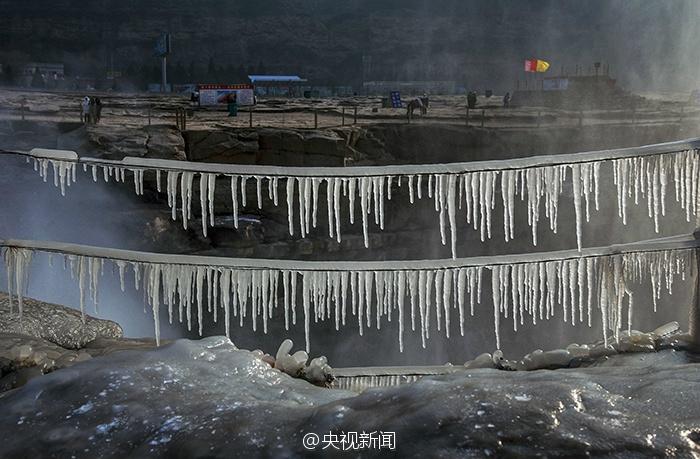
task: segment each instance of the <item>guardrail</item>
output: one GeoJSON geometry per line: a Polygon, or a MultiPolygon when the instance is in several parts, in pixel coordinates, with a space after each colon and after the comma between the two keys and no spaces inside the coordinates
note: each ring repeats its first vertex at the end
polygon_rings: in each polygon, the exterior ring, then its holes
{"type": "Polygon", "coordinates": [[[533,244],[537,245],[537,229],[542,206],[552,232],[557,232],[558,205],[568,174],[571,178],[576,224],[577,247],[582,248],[583,220],[588,221],[592,204],[598,211],[600,171],[602,164],[611,164],[617,195],[618,216],[627,224],[627,201],[631,199],[638,203],[640,195],[646,198],[649,212],[658,233],[661,219],[666,215],[666,195],[669,183],[674,185],[676,200],[685,211],[687,221],[698,214],[700,203],[698,150],[700,138],[638,147],[503,160],[424,165],[329,167],[288,167],[235,165],[127,157],[119,161],[77,156],[73,151],[34,149],[28,152],[0,152],[23,155],[35,161],[34,166],[46,181],[49,164],[53,166],[54,183],[65,193],[65,186],[76,180],[76,166],[82,164],[84,171],[92,167],[92,178],[97,181],[99,168],[105,180],[124,181],[126,170],[133,173],[136,194],[143,194],[144,171],[155,171],[157,191],[161,191],[161,173],[166,173],[168,201],[175,219],[179,193],[184,228],[191,216],[191,198],[195,174],[199,174],[199,185],[203,235],[207,236],[207,226],[213,226],[214,194],[218,178],[227,177],[230,183],[235,228],[238,227],[238,204],[247,205],[246,180],[255,180],[258,209],[263,207],[263,182],[267,182],[267,195],[278,206],[278,180],[286,180],[286,199],[289,233],[294,235],[294,202],[298,201],[298,228],[303,238],[316,224],[318,191],[325,182],[329,237],[341,240],[340,203],[346,200],[350,222],[354,224],[355,200],[358,194],[365,246],[369,248],[368,215],[374,215],[375,224],[383,230],[385,201],[391,200],[393,187],[406,183],[411,204],[425,194],[434,199],[439,218],[442,245],[450,243],[453,257],[457,257],[457,209],[465,207],[466,221],[479,230],[482,241],[491,237],[491,216],[497,193],[502,195],[505,242],[513,238],[514,230],[513,210],[518,193],[526,202],[533,244]],[[449,226],[449,240],[445,231],[449,226]]]}
{"type": "MultiPolygon", "coordinates": [[[[423,123],[499,129],[569,127],[581,127],[585,125],[600,124],[615,126],[633,126],[690,122],[700,118],[700,110],[682,106],[677,110],[610,109],[569,110],[541,107],[502,108],[492,105],[480,106],[470,109],[466,106],[453,106],[454,113],[435,113],[432,109],[425,115],[414,115],[408,118],[405,106],[390,113],[367,111],[372,107],[353,105],[341,105],[333,107],[309,105],[287,109],[240,107],[236,118],[226,117],[226,122],[235,127],[261,128],[326,129],[362,124],[397,123],[423,123]]],[[[204,110],[184,104],[176,108],[154,104],[133,107],[132,113],[121,113],[123,106],[110,107],[108,103],[104,108],[103,117],[107,122],[115,116],[122,120],[128,120],[133,124],[146,126],[155,123],[175,125],[179,130],[188,130],[188,125],[195,128],[200,119],[207,121],[223,121],[225,110],[204,110]],[[118,109],[114,113],[111,108],[118,109]]],[[[23,120],[39,120],[80,121],[80,108],[75,104],[61,111],[31,110],[25,105],[15,108],[0,108],[0,115],[5,118],[23,120]]]]}
{"type": "MultiPolygon", "coordinates": [[[[84,311],[84,294],[88,289],[96,302],[99,274],[106,259],[118,266],[122,288],[127,267],[132,268],[137,289],[141,282],[152,308],[158,342],[161,295],[171,323],[176,306],[182,323],[184,309],[191,329],[191,308],[195,305],[201,335],[205,290],[209,308],[216,318],[218,307],[224,308],[227,337],[231,313],[242,320],[250,314],[254,331],[260,318],[265,331],[280,298],[284,301],[285,327],[296,323],[297,291],[301,299],[307,351],[310,346],[309,329],[311,320],[335,320],[336,329],[345,324],[350,311],[357,317],[360,333],[374,321],[378,327],[382,319],[391,321],[392,311],[397,311],[399,326],[399,347],[403,349],[404,322],[410,317],[411,329],[419,325],[423,346],[429,337],[431,319],[450,336],[452,309],[458,309],[459,333],[464,334],[465,316],[475,314],[476,305],[481,304],[483,272],[490,271],[496,347],[500,347],[500,320],[511,312],[514,328],[528,316],[534,322],[557,316],[555,305],[562,305],[564,322],[591,324],[594,301],[600,310],[606,344],[610,328],[617,339],[623,326],[622,301],[629,295],[627,328],[631,328],[632,294],[628,284],[647,275],[651,283],[655,307],[664,285],[670,292],[674,276],[697,274],[699,234],[587,249],[447,260],[390,262],[322,262],[231,258],[151,253],[42,241],[2,240],[0,244],[3,248],[10,296],[13,290],[17,293],[20,312],[33,252],[47,252],[66,256],[77,278],[81,293],[81,310],[84,311]]],[[[697,300],[690,308],[690,330],[696,342],[700,344],[700,318],[697,300]]]]}

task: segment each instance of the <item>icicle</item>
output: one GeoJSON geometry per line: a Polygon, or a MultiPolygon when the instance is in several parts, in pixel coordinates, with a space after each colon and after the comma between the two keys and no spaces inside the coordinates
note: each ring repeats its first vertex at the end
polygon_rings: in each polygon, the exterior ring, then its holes
{"type": "Polygon", "coordinates": [[[255,176],[256,182],[256,193],[258,209],[262,209],[262,177],[260,176],[255,176]]]}
{"type": "Polygon", "coordinates": [[[456,175],[450,175],[448,179],[447,188],[447,198],[446,196],[449,223],[450,227],[451,241],[451,248],[452,258],[456,260],[457,254],[457,231],[455,199],[456,189],[456,175]]]}
{"type": "Polygon", "coordinates": [[[13,289],[14,285],[14,291],[17,296],[18,312],[21,320],[23,312],[23,298],[27,289],[29,272],[29,267],[32,257],[32,250],[13,247],[7,247],[4,252],[4,259],[6,271],[9,306],[10,313],[12,313],[13,289]]]}
{"type": "MultiPolygon", "coordinates": [[[[273,177],[271,182],[272,192],[272,198],[274,206],[278,206],[278,177],[273,177]]],[[[268,180],[270,180],[269,177],[268,180]]]]}
{"type": "Polygon", "coordinates": [[[333,202],[335,221],[335,227],[336,239],[339,244],[341,242],[340,221],[340,198],[341,180],[337,178],[334,179],[333,190],[334,192],[333,197],[333,202]]]}
{"type": "Polygon", "coordinates": [[[209,221],[210,226],[214,227],[214,204],[216,181],[216,174],[211,174],[211,172],[208,176],[208,195],[207,199],[208,199],[209,213],[210,223],[209,221]]]}
{"type": "Polygon", "coordinates": [[[399,271],[399,274],[396,280],[398,284],[396,288],[398,298],[397,299],[397,306],[399,310],[399,351],[403,352],[403,330],[404,310],[403,312],[404,301],[406,294],[406,271],[399,271]]]}
{"type": "Polygon", "coordinates": [[[208,187],[208,178],[206,174],[200,174],[200,198],[201,218],[202,230],[204,237],[207,237],[207,211],[208,207],[207,202],[207,198],[209,194],[208,187]]]}
{"type": "MultiPolygon", "coordinates": [[[[233,220],[234,228],[237,229],[239,224],[238,217],[238,176],[231,176],[230,181],[232,202],[233,216],[233,220]]],[[[288,214],[291,215],[291,210],[288,214]]]]}
{"type": "MultiPolygon", "coordinates": [[[[467,270],[465,269],[459,269],[458,274],[457,291],[458,297],[457,297],[459,316],[460,335],[464,337],[464,309],[465,297],[467,270]]],[[[472,277],[470,274],[470,281],[472,277]]],[[[470,292],[474,290],[471,288],[470,292]]],[[[471,271],[468,272],[471,274],[471,271]]]]}
{"type": "MultiPolygon", "coordinates": [[[[317,225],[318,192],[320,185],[321,180],[317,178],[311,178],[313,206],[312,204],[312,225],[315,229],[317,225]]],[[[330,199],[331,195],[327,193],[327,199],[330,199]]],[[[329,236],[332,238],[332,234],[329,236]]]]}
{"type": "Polygon", "coordinates": [[[583,218],[582,214],[581,195],[581,188],[582,184],[581,175],[581,165],[574,165],[571,167],[572,171],[572,182],[574,202],[576,225],[576,238],[578,251],[581,251],[582,247],[582,222],[583,218]]]}
{"type": "Polygon", "coordinates": [[[288,220],[289,234],[294,236],[293,221],[293,205],[294,185],[295,181],[292,177],[286,179],[286,188],[287,210],[288,220]]]}
{"type": "Polygon", "coordinates": [[[371,183],[370,179],[366,177],[362,177],[360,180],[360,194],[361,208],[362,220],[364,244],[367,249],[369,246],[368,236],[367,219],[367,215],[369,211],[369,196],[371,187],[371,183]]]}
{"type": "Polygon", "coordinates": [[[444,193],[445,183],[445,175],[436,176],[436,189],[434,194],[435,198],[436,208],[439,212],[439,221],[441,241],[443,245],[446,245],[445,218],[445,210],[446,206],[444,193]]]}
{"type": "MultiPolygon", "coordinates": [[[[336,219],[334,213],[336,206],[334,201],[335,195],[335,188],[334,190],[335,183],[334,179],[326,179],[326,199],[327,205],[328,227],[329,237],[334,239],[334,226],[336,219]]],[[[315,205],[314,207],[314,216],[315,218],[315,205]]],[[[314,227],[316,226],[314,218],[314,227]]]]}
{"type": "Polygon", "coordinates": [[[241,202],[241,205],[244,209],[247,205],[247,188],[246,184],[248,177],[246,176],[241,176],[240,179],[241,202]]]}
{"type": "Polygon", "coordinates": [[[181,182],[181,199],[182,213],[183,225],[184,229],[187,229],[187,225],[191,214],[191,207],[192,185],[194,173],[186,171],[182,173],[181,182]]]}

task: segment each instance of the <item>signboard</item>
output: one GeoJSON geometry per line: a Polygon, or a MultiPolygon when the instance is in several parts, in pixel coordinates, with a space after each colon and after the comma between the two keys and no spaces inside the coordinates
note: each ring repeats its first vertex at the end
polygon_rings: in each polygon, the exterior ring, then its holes
{"type": "Polygon", "coordinates": [[[400,108],[402,107],[402,103],[400,93],[399,91],[390,91],[390,96],[392,108],[400,108]]]}
{"type": "Polygon", "coordinates": [[[219,85],[211,84],[202,84],[197,87],[199,91],[199,104],[202,106],[207,106],[224,105],[228,103],[229,94],[236,93],[237,97],[237,102],[239,106],[251,106],[255,104],[254,93],[254,88],[252,84],[219,85]]]}
{"type": "Polygon", "coordinates": [[[569,82],[568,78],[551,78],[543,80],[543,85],[542,87],[544,91],[562,91],[568,89],[569,82]]]}
{"type": "Polygon", "coordinates": [[[171,39],[170,34],[164,33],[157,39],[154,48],[154,52],[157,57],[165,57],[171,53],[171,39]]]}

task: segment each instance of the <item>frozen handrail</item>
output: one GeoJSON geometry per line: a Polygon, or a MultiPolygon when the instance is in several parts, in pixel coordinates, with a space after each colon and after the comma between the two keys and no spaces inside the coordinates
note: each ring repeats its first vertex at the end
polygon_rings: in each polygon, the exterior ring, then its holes
{"type": "Polygon", "coordinates": [[[129,158],[119,161],[77,157],[73,152],[36,149],[27,154],[27,160],[33,159],[35,168],[46,181],[49,167],[53,166],[53,182],[64,194],[66,187],[76,180],[76,166],[80,163],[86,171],[90,166],[94,182],[100,174],[106,180],[124,181],[127,170],[133,173],[136,194],[144,194],[144,172],[154,170],[158,192],[164,186],[174,220],[180,207],[184,229],[192,217],[191,204],[194,188],[198,183],[202,232],[206,238],[208,227],[214,226],[215,190],[221,183],[222,175],[229,181],[234,227],[238,228],[239,204],[245,207],[249,200],[248,181],[255,182],[257,207],[262,210],[264,194],[276,206],[286,201],[289,233],[294,236],[295,226],[303,238],[317,225],[318,199],[325,193],[329,237],[341,242],[341,204],[347,204],[350,224],[355,222],[355,208],[359,208],[365,246],[369,247],[368,223],[372,214],[378,228],[384,229],[385,201],[391,201],[393,190],[405,184],[410,203],[425,196],[434,200],[435,211],[439,213],[440,237],[443,245],[450,244],[453,259],[457,257],[457,215],[463,208],[467,223],[472,225],[483,241],[492,236],[492,215],[497,201],[502,201],[504,238],[506,242],[514,238],[516,195],[525,201],[533,245],[537,245],[537,232],[543,208],[551,231],[557,233],[560,197],[569,191],[565,183],[570,178],[574,206],[577,248],[582,249],[583,224],[590,220],[591,208],[598,211],[601,165],[609,165],[616,190],[618,216],[626,225],[628,201],[638,202],[646,197],[648,214],[658,234],[667,206],[666,199],[672,187],[689,223],[700,207],[698,139],[640,147],[565,155],[523,158],[510,160],[414,166],[379,166],[336,168],[307,168],[210,164],[138,158],[129,158]],[[167,174],[162,185],[162,173],[167,174]]]}
{"type": "Polygon", "coordinates": [[[404,324],[409,321],[412,331],[418,325],[423,346],[431,333],[431,322],[449,338],[453,313],[458,315],[459,332],[464,335],[464,319],[475,314],[476,305],[481,304],[483,271],[489,271],[496,343],[500,347],[499,329],[502,317],[512,317],[514,332],[527,317],[534,323],[554,317],[561,306],[564,322],[591,324],[593,307],[601,311],[604,339],[608,342],[608,330],[612,330],[617,338],[623,326],[623,313],[627,310],[627,329],[631,327],[633,304],[630,284],[648,277],[651,282],[654,309],[663,289],[671,293],[675,275],[685,276],[695,264],[699,242],[692,234],[607,247],[528,254],[429,261],[327,262],[246,259],[148,253],[52,242],[0,240],[7,269],[9,293],[17,292],[20,311],[32,254],[36,251],[62,254],[77,278],[80,289],[80,307],[83,311],[85,291],[90,290],[93,302],[97,305],[97,284],[106,259],[118,267],[122,290],[127,266],[133,270],[135,287],[142,285],[153,312],[156,339],[159,340],[160,304],[167,306],[170,322],[176,307],[182,323],[185,310],[188,328],[192,327],[191,312],[195,305],[200,335],[203,329],[204,303],[217,321],[218,309],[224,309],[227,337],[231,313],[241,324],[249,316],[254,330],[261,319],[264,332],[279,302],[283,298],[285,327],[296,323],[298,290],[301,298],[307,351],[310,347],[309,330],[311,321],[334,320],[336,329],[345,324],[350,313],[356,316],[360,334],[374,322],[378,329],[383,321],[398,319],[399,348],[403,349],[404,324]]]}
{"type": "Polygon", "coordinates": [[[434,376],[443,375],[466,371],[463,366],[443,365],[437,365],[433,366],[412,366],[376,367],[362,367],[332,368],[330,371],[334,379],[332,386],[333,388],[358,392],[371,388],[380,387],[388,387],[415,382],[427,376],[434,376]]]}
{"type": "Polygon", "coordinates": [[[368,272],[406,270],[413,271],[513,265],[536,262],[559,261],[624,254],[700,248],[700,241],[692,234],[687,234],[643,241],[577,250],[567,250],[461,258],[455,259],[396,261],[314,261],[224,257],[157,253],[126,250],[50,241],[38,241],[9,239],[0,241],[0,247],[28,249],[33,251],[116,260],[132,263],[173,264],[192,266],[203,266],[249,270],[267,270],[271,269],[295,271],[343,271],[368,272]]]}
{"type": "Polygon", "coordinates": [[[501,171],[542,167],[569,164],[578,164],[608,160],[640,157],[700,149],[700,137],[677,141],[634,147],[583,152],[511,158],[512,159],[417,165],[352,166],[348,167],[266,166],[211,163],[132,157],[126,157],[121,160],[112,160],[82,156],[72,151],[35,148],[29,151],[9,151],[0,149],[0,153],[18,155],[44,159],[62,160],[81,164],[152,170],[242,175],[270,177],[337,177],[341,178],[356,177],[377,177],[390,175],[399,176],[441,174],[459,174],[473,172],[501,171]]]}

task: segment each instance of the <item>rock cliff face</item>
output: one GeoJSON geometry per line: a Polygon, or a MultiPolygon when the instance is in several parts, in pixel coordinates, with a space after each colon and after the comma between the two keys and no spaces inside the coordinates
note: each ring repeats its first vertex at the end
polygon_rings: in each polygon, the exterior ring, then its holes
{"type": "Polygon", "coordinates": [[[275,72],[298,72],[315,81],[349,84],[360,84],[362,79],[455,80],[471,86],[498,88],[513,84],[513,79],[522,75],[522,59],[535,55],[553,61],[553,70],[558,72],[560,65],[588,67],[593,61],[610,61],[624,83],[656,79],[668,85],[686,80],[685,70],[696,71],[692,63],[700,60],[700,52],[694,47],[699,33],[692,25],[700,14],[700,5],[693,0],[670,2],[651,2],[619,0],[564,1],[540,0],[384,0],[380,2],[371,0],[273,0],[262,3],[213,0],[161,2],[156,0],[120,1],[35,0],[28,2],[0,0],[0,62],[14,59],[64,61],[75,75],[103,73],[113,58],[116,69],[124,71],[131,65],[158,65],[152,57],[153,39],[165,30],[173,33],[173,65],[198,65],[204,77],[210,57],[217,66],[248,67],[264,63],[265,70],[275,72]],[[636,37],[631,50],[628,37],[636,37]]]}

